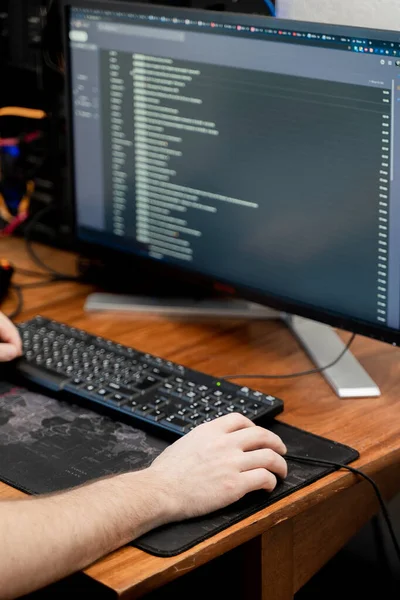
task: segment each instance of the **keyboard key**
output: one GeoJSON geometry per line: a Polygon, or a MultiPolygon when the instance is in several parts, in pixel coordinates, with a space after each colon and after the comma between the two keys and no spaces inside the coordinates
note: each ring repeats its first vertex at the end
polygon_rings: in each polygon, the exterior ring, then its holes
{"type": "Polygon", "coordinates": [[[110,382],[108,383],[107,384],[107,388],[108,388],[112,391],[121,393],[127,396],[134,395],[136,395],[135,394],[134,390],[126,387],[114,382],[110,382]]]}
{"type": "Polygon", "coordinates": [[[135,413],[140,416],[146,416],[146,414],[150,414],[152,412],[152,408],[150,406],[146,405],[141,405],[143,406],[139,406],[135,409],[135,413]]]}
{"type": "Polygon", "coordinates": [[[149,389],[161,382],[152,376],[148,376],[142,381],[134,384],[135,388],[140,391],[144,391],[149,389]]]}
{"type": "Polygon", "coordinates": [[[126,406],[127,405],[131,402],[129,398],[120,394],[116,393],[111,395],[107,397],[107,403],[110,403],[118,407],[126,406]]]}
{"type": "Polygon", "coordinates": [[[166,419],[161,420],[161,423],[166,425],[170,427],[171,429],[180,433],[185,433],[190,426],[188,422],[181,418],[176,416],[171,416],[166,419]]]}
{"type": "Polygon", "coordinates": [[[151,371],[156,377],[164,379],[169,377],[171,373],[156,367],[151,370],[151,371]]]}
{"type": "Polygon", "coordinates": [[[148,419],[155,422],[159,422],[163,420],[167,417],[166,413],[165,413],[161,410],[160,410],[157,409],[152,411],[146,415],[148,419]]]}

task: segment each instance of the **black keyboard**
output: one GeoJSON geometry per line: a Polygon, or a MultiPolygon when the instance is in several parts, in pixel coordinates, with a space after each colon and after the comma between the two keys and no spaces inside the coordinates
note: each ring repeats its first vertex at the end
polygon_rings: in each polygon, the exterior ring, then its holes
{"type": "Polygon", "coordinates": [[[196,426],[232,412],[240,412],[252,420],[272,418],[283,411],[283,401],[271,395],[224,381],[150,354],[146,354],[137,350],[52,320],[38,316],[17,326],[23,341],[24,356],[16,361],[16,374],[25,381],[30,381],[54,392],[60,392],[68,398],[83,401],[92,409],[106,408],[117,419],[128,418],[136,425],[145,425],[183,436],[196,426]]]}

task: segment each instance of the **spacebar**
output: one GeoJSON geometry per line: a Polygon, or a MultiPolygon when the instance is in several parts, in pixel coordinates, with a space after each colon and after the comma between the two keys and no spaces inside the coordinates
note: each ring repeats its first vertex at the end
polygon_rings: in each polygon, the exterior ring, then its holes
{"type": "Polygon", "coordinates": [[[40,384],[55,391],[59,391],[63,389],[63,384],[69,379],[64,375],[41,367],[36,365],[33,365],[23,360],[21,360],[16,366],[17,373],[30,380],[40,384]]]}

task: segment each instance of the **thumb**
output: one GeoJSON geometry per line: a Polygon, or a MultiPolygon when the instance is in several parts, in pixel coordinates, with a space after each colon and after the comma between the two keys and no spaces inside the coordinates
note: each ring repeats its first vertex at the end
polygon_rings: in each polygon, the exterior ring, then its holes
{"type": "Polygon", "coordinates": [[[17,348],[13,344],[1,343],[0,346],[0,362],[5,362],[10,361],[18,357],[20,353],[19,352],[17,348]]]}

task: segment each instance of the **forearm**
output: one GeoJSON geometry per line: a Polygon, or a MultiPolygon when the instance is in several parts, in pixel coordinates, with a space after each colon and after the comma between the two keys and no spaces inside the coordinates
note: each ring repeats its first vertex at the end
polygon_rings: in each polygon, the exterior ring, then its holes
{"type": "Polygon", "coordinates": [[[0,503],[0,600],[13,598],[45,586],[85,567],[106,554],[127,543],[167,520],[160,493],[152,481],[147,470],[103,480],[57,495],[0,503]]]}

